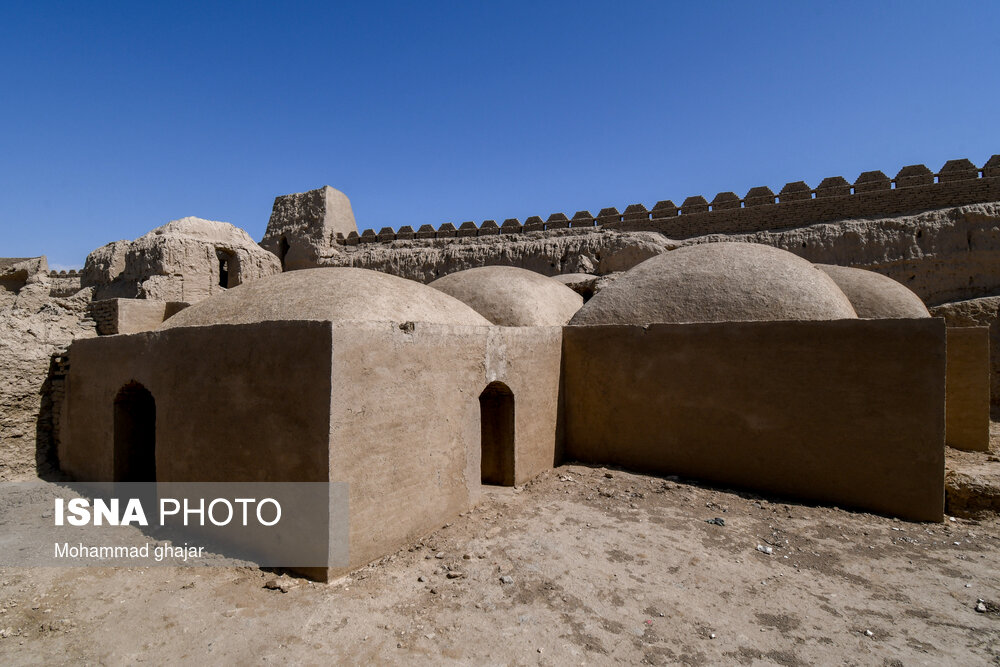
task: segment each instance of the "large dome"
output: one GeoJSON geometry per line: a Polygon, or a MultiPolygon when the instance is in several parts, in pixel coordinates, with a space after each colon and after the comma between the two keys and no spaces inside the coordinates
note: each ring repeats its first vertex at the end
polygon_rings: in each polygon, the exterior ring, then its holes
{"type": "Polygon", "coordinates": [[[583,303],[583,297],[554,279],[529,270],[507,266],[485,266],[457,272],[431,282],[429,286],[448,294],[463,302],[496,325],[505,326],[561,326],[567,324],[583,303]]]}
{"type": "Polygon", "coordinates": [[[328,267],[287,272],[248,283],[211,297],[181,311],[163,323],[160,329],[221,324],[241,324],[277,320],[364,321],[420,322],[440,324],[487,326],[491,323],[463,303],[439,291],[413,281],[367,269],[340,267],[328,267]]]}
{"type": "Polygon", "coordinates": [[[930,314],[922,300],[913,292],[900,283],[889,277],[867,270],[841,266],[816,264],[834,280],[851,302],[858,316],[867,319],[894,318],[928,318],[930,314]]]}
{"type": "Polygon", "coordinates": [[[639,264],[593,297],[569,323],[576,325],[718,322],[729,321],[818,320],[855,319],[857,315],[848,299],[829,276],[809,262],[786,251],[759,244],[717,242],[686,246],[651,258],[639,264]]]}

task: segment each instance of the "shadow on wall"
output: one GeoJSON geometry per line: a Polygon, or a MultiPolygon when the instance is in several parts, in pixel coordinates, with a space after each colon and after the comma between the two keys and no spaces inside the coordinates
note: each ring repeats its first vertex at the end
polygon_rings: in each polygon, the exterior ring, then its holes
{"type": "Polygon", "coordinates": [[[66,371],[65,357],[60,353],[51,356],[47,376],[39,390],[40,397],[38,418],[36,422],[35,445],[35,466],[38,477],[47,481],[62,481],[67,477],[60,472],[57,453],[58,421],[63,397],[66,371]]]}
{"type": "Polygon", "coordinates": [[[151,393],[141,384],[133,381],[125,385],[116,396],[114,403],[114,448],[113,452],[114,482],[156,482],[156,457],[155,453],[156,415],[155,401],[151,393]]]}
{"type": "Polygon", "coordinates": [[[510,486],[515,485],[515,402],[513,394],[507,385],[501,382],[491,382],[479,397],[481,417],[481,480],[483,484],[510,486]]]}

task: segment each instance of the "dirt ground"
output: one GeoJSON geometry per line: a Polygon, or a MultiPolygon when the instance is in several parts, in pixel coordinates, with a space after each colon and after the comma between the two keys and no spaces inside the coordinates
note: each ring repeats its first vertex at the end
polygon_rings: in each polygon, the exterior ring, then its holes
{"type": "Polygon", "coordinates": [[[791,503],[674,480],[569,464],[546,474],[522,488],[491,488],[480,506],[410,547],[330,585],[280,577],[288,592],[264,587],[277,575],[250,568],[45,568],[0,570],[0,664],[121,664],[370,663],[562,665],[566,664],[925,665],[1000,663],[1000,520],[951,518],[940,524],[909,523],[863,513],[791,503]]]}

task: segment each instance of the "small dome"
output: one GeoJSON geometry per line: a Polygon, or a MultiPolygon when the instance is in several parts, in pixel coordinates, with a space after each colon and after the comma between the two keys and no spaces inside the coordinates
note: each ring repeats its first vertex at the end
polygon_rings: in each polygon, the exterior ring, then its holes
{"type": "Polygon", "coordinates": [[[583,298],[571,289],[553,279],[529,270],[507,266],[485,266],[457,272],[431,282],[430,286],[463,302],[494,324],[502,326],[564,326],[582,306],[583,298]]]}
{"type": "Polygon", "coordinates": [[[284,320],[421,322],[438,324],[488,326],[489,322],[463,303],[441,292],[414,281],[366,269],[342,267],[328,267],[287,272],[245,284],[209,298],[181,311],[163,323],[160,329],[221,324],[242,324],[266,321],[284,320]]]}
{"type": "Polygon", "coordinates": [[[765,245],[733,242],[716,242],[685,246],[644,261],[596,294],[570,322],[574,325],[675,323],[749,321],[856,319],[856,314],[848,299],[829,276],[809,262],[789,252],[765,245]]]}
{"type": "Polygon", "coordinates": [[[154,239],[158,237],[170,237],[185,238],[212,243],[223,243],[234,246],[245,245],[257,246],[253,238],[244,230],[230,223],[203,219],[190,216],[171,221],[152,230],[138,239],[154,239]]]}
{"type": "Polygon", "coordinates": [[[910,318],[930,318],[930,313],[920,298],[908,288],[893,279],[878,273],[862,269],[832,265],[816,264],[832,278],[851,302],[859,318],[873,319],[910,318]]]}

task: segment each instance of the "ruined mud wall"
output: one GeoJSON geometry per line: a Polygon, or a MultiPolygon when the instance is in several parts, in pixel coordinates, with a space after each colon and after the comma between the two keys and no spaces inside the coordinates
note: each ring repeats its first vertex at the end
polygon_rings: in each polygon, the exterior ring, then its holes
{"type": "Polygon", "coordinates": [[[49,277],[51,285],[50,291],[50,295],[56,297],[66,297],[71,296],[77,292],[82,288],[81,281],[81,274],[76,270],[49,271],[49,277]]]}
{"type": "Polygon", "coordinates": [[[63,354],[72,340],[96,335],[94,323],[86,314],[92,291],[84,290],[69,298],[50,297],[51,286],[47,273],[20,289],[11,303],[0,306],[0,480],[22,480],[51,472],[58,433],[60,406],[63,394],[63,379],[68,369],[68,361],[63,354]]]}
{"type": "Polygon", "coordinates": [[[319,257],[317,265],[366,267],[426,282],[455,271],[491,264],[513,265],[550,275],[577,273],[605,275],[630,268],[647,257],[686,244],[730,239],[776,245],[816,262],[852,266],[878,271],[907,285],[930,305],[1000,293],[1000,207],[990,202],[1000,202],[1000,155],[994,155],[981,170],[968,160],[949,160],[936,175],[923,165],[904,166],[892,180],[880,171],[862,173],[852,185],[840,177],[827,178],[814,190],[802,182],[786,184],[776,196],[769,188],[752,188],[744,198],[722,192],[710,203],[702,197],[688,197],[679,208],[669,201],[658,202],[650,211],[639,203],[626,208],[624,214],[613,208],[602,209],[597,216],[582,210],[571,217],[560,213],[521,221],[514,219],[455,225],[389,228],[340,235],[319,257]]]}
{"type": "Polygon", "coordinates": [[[280,265],[275,256],[258,246],[246,232],[228,223],[189,217],[167,223],[132,241],[115,241],[93,251],[87,258],[80,278],[84,287],[94,287],[96,299],[131,298],[187,302],[192,303],[245,282],[279,273],[280,265]]]}
{"type": "Polygon", "coordinates": [[[396,231],[386,226],[377,233],[371,229],[337,236],[338,245],[351,245],[408,240],[456,238],[514,234],[562,229],[591,229],[598,227],[627,231],[655,231],[677,240],[715,233],[747,233],[851,218],[892,216],[967,204],[1000,201],[1000,155],[993,155],[981,169],[967,159],[949,160],[936,174],[923,164],[904,166],[892,179],[881,171],[865,171],[852,183],[839,176],[826,178],[814,189],[802,181],[788,183],[776,194],[767,186],[751,188],[743,198],[732,192],[720,192],[710,202],[703,196],[688,196],[679,207],[670,200],[659,201],[649,210],[642,204],[631,204],[622,213],[616,208],[603,208],[596,216],[587,211],[578,211],[571,218],[563,213],[553,213],[544,220],[539,216],[529,217],[523,224],[517,219],[508,219],[499,225],[492,219],[479,224],[467,220],[457,227],[452,223],[445,223],[436,228],[425,224],[415,231],[406,224],[396,231]]]}
{"type": "Polygon", "coordinates": [[[692,243],[724,241],[741,241],[766,244],[787,250],[815,263],[834,264],[872,270],[895,279],[915,292],[928,306],[1000,293],[1000,203],[971,205],[888,218],[846,220],[834,223],[822,223],[793,229],[730,235],[712,234],[688,240],[692,243]]]}
{"type": "Polygon", "coordinates": [[[934,317],[944,317],[948,327],[989,327],[991,408],[995,417],[1000,416],[1000,296],[995,296],[954,302],[929,309],[934,317]]]}
{"type": "Polygon", "coordinates": [[[397,241],[390,244],[372,244],[348,247],[323,258],[322,266],[350,266],[377,270],[426,283],[455,271],[487,265],[503,265],[516,266],[551,276],[567,273],[612,273],[626,270],[646,259],[679,245],[659,234],[647,232],[626,233],[609,230],[593,230],[586,232],[565,230],[549,232],[532,232],[511,236],[474,237],[459,239],[435,239],[424,241],[397,241]]]}
{"type": "Polygon", "coordinates": [[[462,269],[495,264],[518,266],[549,275],[580,273],[606,275],[626,270],[650,257],[686,244],[732,240],[766,244],[785,249],[813,262],[858,267],[882,273],[906,285],[930,305],[1000,293],[1000,204],[990,203],[943,209],[905,216],[822,223],[787,230],[738,235],[711,234],[677,242],[655,232],[628,232],[606,229],[522,233],[516,236],[492,236],[369,244],[347,247],[323,259],[325,264],[370,268],[425,282],[462,269]]]}

